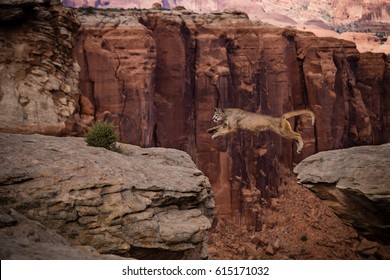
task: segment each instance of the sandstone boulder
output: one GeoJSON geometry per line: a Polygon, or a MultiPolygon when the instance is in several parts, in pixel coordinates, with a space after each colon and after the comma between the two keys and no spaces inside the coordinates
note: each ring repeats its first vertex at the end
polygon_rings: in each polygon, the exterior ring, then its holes
{"type": "Polygon", "coordinates": [[[89,147],[82,138],[60,138],[37,135],[0,134],[0,156],[2,160],[0,164],[0,202],[7,207],[11,207],[31,219],[37,221],[67,238],[72,245],[90,245],[100,253],[151,259],[156,258],[207,258],[207,248],[208,230],[211,226],[214,204],[209,180],[196,167],[187,154],[181,151],[156,148],[146,149],[129,145],[121,145],[122,154],[117,153],[100,148],[89,147]]]}
{"type": "Polygon", "coordinates": [[[383,242],[388,244],[390,236],[390,144],[385,144],[378,146],[364,146],[318,153],[305,159],[293,169],[300,183],[314,192],[329,205],[344,222],[351,224],[367,238],[383,242]]]}

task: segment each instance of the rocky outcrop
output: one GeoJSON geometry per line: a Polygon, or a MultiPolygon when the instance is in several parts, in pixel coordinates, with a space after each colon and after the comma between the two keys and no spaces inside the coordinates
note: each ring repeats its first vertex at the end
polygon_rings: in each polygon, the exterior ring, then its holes
{"type": "Polygon", "coordinates": [[[382,54],[360,54],[352,42],[328,38],[319,38],[310,33],[299,32],[295,30],[277,28],[251,22],[246,14],[236,11],[217,12],[207,15],[194,13],[190,11],[111,11],[86,10],[80,13],[81,28],[75,37],[75,52],[81,67],[81,91],[86,100],[88,111],[83,113],[114,123],[118,127],[122,141],[143,146],[156,146],[176,148],[188,152],[199,167],[210,179],[214,191],[218,215],[234,217],[241,223],[260,230],[259,206],[269,204],[272,197],[277,196],[283,170],[312,154],[321,151],[366,144],[379,144],[389,141],[388,129],[390,125],[389,111],[389,57],[382,54]],[[294,129],[301,131],[305,144],[302,155],[295,154],[292,142],[270,132],[256,133],[243,132],[213,141],[206,131],[213,124],[211,119],[215,106],[226,107],[238,107],[250,111],[277,116],[294,109],[311,108],[318,119],[314,128],[308,119],[290,120],[294,129]]]}
{"type": "Polygon", "coordinates": [[[74,134],[81,121],[78,115],[80,92],[78,86],[79,67],[72,53],[72,33],[78,29],[78,21],[73,11],[64,9],[57,0],[7,0],[0,3],[0,98],[0,132],[42,133],[54,135],[67,134],[74,134]]]}
{"type": "Polygon", "coordinates": [[[30,220],[14,210],[0,208],[0,242],[2,245],[0,249],[0,258],[3,260],[10,259],[19,260],[23,259],[30,260],[38,259],[51,260],[60,260],[69,259],[74,260],[78,259],[83,260],[96,259],[123,259],[118,256],[99,254],[94,248],[87,246],[71,246],[67,240],[52,230],[48,229],[38,222],[30,220]]]}
{"type": "Polygon", "coordinates": [[[334,151],[321,152],[305,159],[293,169],[300,183],[314,192],[330,206],[346,223],[351,224],[369,239],[379,240],[384,243],[389,244],[390,234],[390,143],[378,146],[374,146],[356,147],[334,151]]]}
{"type": "Polygon", "coordinates": [[[121,154],[100,148],[88,147],[82,138],[60,138],[37,135],[0,134],[0,155],[2,159],[0,166],[0,200],[2,205],[16,210],[28,218],[39,222],[68,239],[71,245],[89,245],[102,254],[112,254],[129,257],[151,259],[157,258],[194,259],[207,258],[207,246],[208,230],[211,226],[214,204],[209,180],[197,168],[186,153],[175,150],[155,148],[145,149],[129,145],[121,145],[121,154]]]}

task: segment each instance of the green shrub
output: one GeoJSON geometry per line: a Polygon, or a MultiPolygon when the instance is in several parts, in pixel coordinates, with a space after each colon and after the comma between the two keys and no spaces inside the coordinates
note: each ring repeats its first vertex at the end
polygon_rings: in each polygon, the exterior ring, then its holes
{"type": "Polygon", "coordinates": [[[117,135],[115,131],[115,128],[110,124],[103,122],[95,122],[91,130],[86,136],[85,140],[89,146],[100,147],[102,147],[111,150],[116,150],[116,145],[117,135]]]}

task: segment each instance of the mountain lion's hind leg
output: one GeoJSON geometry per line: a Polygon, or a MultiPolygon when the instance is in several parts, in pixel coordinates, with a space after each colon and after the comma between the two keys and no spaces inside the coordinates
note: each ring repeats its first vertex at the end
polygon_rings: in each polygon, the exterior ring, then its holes
{"type": "Polygon", "coordinates": [[[292,129],[288,121],[284,119],[285,120],[281,120],[280,128],[280,132],[279,134],[283,137],[287,139],[291,139],[297,141],[297,152],[299,155],[302,150],[304,145],[302,138],[300,134],[292,130],[292,129]]]}

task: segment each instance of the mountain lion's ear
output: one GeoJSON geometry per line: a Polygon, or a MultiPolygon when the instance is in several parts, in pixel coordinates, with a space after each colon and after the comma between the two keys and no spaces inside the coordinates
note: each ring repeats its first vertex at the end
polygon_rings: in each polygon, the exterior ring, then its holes
{"type": "Polygon", "coordinates": [[[224,109],[221,108],[219,109],[221,113],[224,113],[224,109]]]}
{"type": "Polygon", "coordinates": [[[215,107],[215,111],[218,111],[218,109],[219,108],[215,107]]]}

